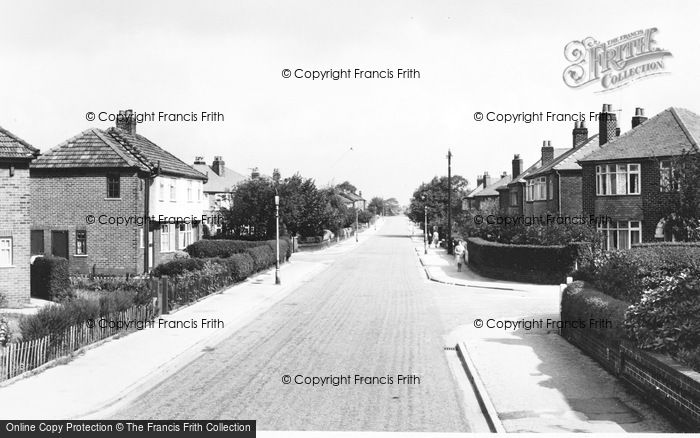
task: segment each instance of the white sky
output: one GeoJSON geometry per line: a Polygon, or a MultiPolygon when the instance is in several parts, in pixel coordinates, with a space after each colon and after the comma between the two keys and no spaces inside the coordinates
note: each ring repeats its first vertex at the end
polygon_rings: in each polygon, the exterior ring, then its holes
{"type": "Polygon", "coordinates": [[[0,124],[44,151],[89,127],[111,127],[111,122],[86,122],[85,113],[133,108],[136,112],[185,112],[218,111],[226,115],[223,123],[151,123],[138,125],[138,131],[191,165],[195,155],[204,155],[208,163],[216,155],[223,155],[228,166],[244,174],[255,165],[268,175],[277,166],[285,177],[297,171],[321,184],[351,180],[367,197],[379,195],[406,202],[419,183],[446,172],[446,150],[453,148],[453,172],[474,181],[477,173],[509,171],[513,153],[521,153],[527,167],[539,157],[542,139],[549,139],[557,147],[571,146],[571,123],[500,124],[473,121],[474,112],[554,111],[559,112],[599,111],[604,102],[621,110],[621,127],[629,129],[634,106],[644,107],[650,116],[672,105],[700,112],[700,40],[697,36],[700,1],[573,2],[551,1],[294,1],[118,1],[114,2],[66,1],[0,1],[0,47],[3,58],[0,73],[0,124]],[[674,55],[665,62],[670,74],[647,79],[610,93],[596,94],[597,87],[572,90],[564,85],[561,74],[568,63],[563,54],[566,43],[591,36],[601,41],[647,27],[657,27],[656,43],[674,55]],[[315,81],[281,78],[282,69],[364,68],[376,69],[419,68],[421,79],[315,81]]]}

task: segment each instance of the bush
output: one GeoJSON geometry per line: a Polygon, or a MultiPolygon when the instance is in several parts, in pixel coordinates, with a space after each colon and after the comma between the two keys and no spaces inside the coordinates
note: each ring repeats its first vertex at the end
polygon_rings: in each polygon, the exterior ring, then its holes
{"type": "Polygon", "coordinates": [[[647,245],[635,247],[629,250],[611,251],[600,254],[593,263],[593,268],[579,277],[592,281],[596,287],[607,294],[620,299],[634,303],[639,301],[644,290],[657,288],[665,278],[688,269],[700,270],[700,247],[693,245],[647,245]]]}
{"type": "MultiPolygon", "coordinates": [[[[291,241],[286,237],[282,237],[280,240],[280,263],[283,263],[291,258],[292,250],[291,245],[291,241]]],[[[276,240],[269,240],[265,242],[272,250],[274,255],[276,251],[276,240]]]]}
{"type": "Polygon", "coordinates": [[[210,259],[215,263],[222,265],[228,273],[233,281],[238,282],[246,279],[254,273],[255,267],[252,257],[248,254],[235,254],[227,258],[210,259]]]}
{"type": "Polygon", "coordinates": [[[61,301],[73,296],[73,292],[70,284],[68,259],[50,256],[36,258],[30,269],[31,275],[31,294],[36,297],[54,301],[61,301]]]}
{"type": "Polygon", "coordinates": [[[626,339],[626,334],[624,326],[625,312],[629,306],[629,303],[613,298],[592,288],[586,288],[584,283],[580,281],[575,281],[564,290],[561,301],[561,321],[574,321],[581,320],[585,323],[587,331],[591,331],[599,337],[613,343],[626,339]],[[590,319],[597,320],[609,320],[612,324],[612,328],[601,328],[591,327],[589,323],[590,319]]]}
{"type": "Polygon", "coordinates": [[[267,268],[274,265],[276,259],[275,255],[275,251],[268,245],[264,246],[259,246],[246,250],[246,254],[247,254],[252,258],[254,269],[256,272],[267,268]]]}
{"type": "Polygon", "coordinates": [[[83,323],[88,320],[97,318],[100,314],[100,305],[97,301],[84,298],[73,298],[75,299],[65,300],[64,304],[47,306],[42,308],[34,315],[24,317],[20,319],[19,326],[23,341],[37,339],[49,335],[62,335],[70,326],[83,323]]]}
{"type": "MultiPolygon", "coordinates": [[[[131,298],[132,304],[136,306],[150,304],[152,297],[152,293],[148,279],[144,278],[127,278],[121,277],[107,278],[71,277],[71,285],[79,297],[83,292],[87,292],[87,295],[96,299],[102,299],[103,296],[109,296],[115,294],[123,294],[131,298]]],[[[120,301],[124,299],[123,297],[118,297],[114,300],[120,301]]]]}
{"type": "Polygon", "coordinates": [[[689,269],[675,275],[664,277],[657,287],[645,291],[639,302],[628,309],[626,316],[625,326],[629,335],[639,348],[657,351],[670,354],[700,372],[700,320],[697,315],[700,314],[700,270],[689,269]]]}
{"type": "Polygon", "coordinates": [[[175,259],[158,265],[152,270],[151,275],[155,277],[161,277],[165,275],[170,276],[174,276],[181,275],[186,272],[200,270],[204,267],[204,261],[197,258],[185,258],[183,259],[175,259]]]}
{"type": "Polygon", "coordinates": [[[468,258],[469,265],[485,275],[504,279],[559,284],[573,269],[574,262],[577,256],[577,248],[570,246],[513,245],[487,241],[480,238],[469,238],[467,242],[468,258]]]}
{"type": "Polygon", "coordinates": [[[224,258],[235,254],[244,253],[247,249],[258,246],[262,244],[260,241],[224,240],[208,240],[200,240],[188,246],[185,250],[191,257],[198,258],[210,258],[219,257],[224,258]]]}

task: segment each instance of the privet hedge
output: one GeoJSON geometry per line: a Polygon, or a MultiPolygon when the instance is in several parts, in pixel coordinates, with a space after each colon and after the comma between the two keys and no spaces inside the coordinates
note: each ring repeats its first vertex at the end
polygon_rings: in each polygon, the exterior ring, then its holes
{"type": "Polygon", "coordinates": [[[487,276],[494,278],[550,284],[558,284],[563,282],[566,276],[572,272],[577,256],[578,247],[574,245],[562,246],[516,245],[487,241],[480,238],[468,238],[467,245],[469,266],[487,276]]]}
{"type": "Polygon", "coordinates": [[[37,257],[31,266],[30,270],[31,274],[31,294],[36,297],[54,301],[60,301],[64,299],[69,298],[73,295],[69,275],[69,264],[67,259],[59,257],[47,256],[42,257],[37,257]]]}

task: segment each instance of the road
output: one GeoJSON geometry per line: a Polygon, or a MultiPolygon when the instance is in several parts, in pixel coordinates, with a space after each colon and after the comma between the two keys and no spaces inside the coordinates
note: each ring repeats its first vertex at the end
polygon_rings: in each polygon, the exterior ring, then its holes
{"type": "MultiPolygon", "coordinates": [[[[252,322],[222,342],[209,348],[203,356],[187,365],[155,388],[132,401],[114,414],[114,418],[155,419],[256,419],[259,430],[326,430],[468,432],[471,426],[464,413],[463,394],[456,384],[445,353],[444,327],[431,290],[442,286],[427,281],[418,264],[411,240],[406,237],[406,221],[402,218],[390,218],[376,236],[369,237],[354,250],[337,256],[326,269],[252,322]],[[282,382],[285,375],[296,377],[350,376],[349,384],[317,386],[282,382]],[[356,384],[355,375],[365,377],[392,377],[393,384],[356,384]],[[398,375],[419,377],[411,383],[398,383],[398,375]]],[[[304,257],[326,257],[322,252],[304,257]]]]}

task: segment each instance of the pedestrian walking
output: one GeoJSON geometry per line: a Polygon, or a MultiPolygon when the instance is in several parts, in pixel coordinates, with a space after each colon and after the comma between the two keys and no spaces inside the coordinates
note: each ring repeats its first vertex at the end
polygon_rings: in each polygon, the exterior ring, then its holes
{"type": "Polygon", "coordinates": [[[432,237],[432,244],[434,248],[438,248],[439,236],[438,230],[437,227],[434,227],[434,229],[432,237]]]}
{"type": "Polygon", "coordinates": [[[463,245],[463,242],[460,240],[454,248],[454,255],[456,260],[458,271],[459,272],[461,272],[464,259],[465,249],[463,245]]]}

